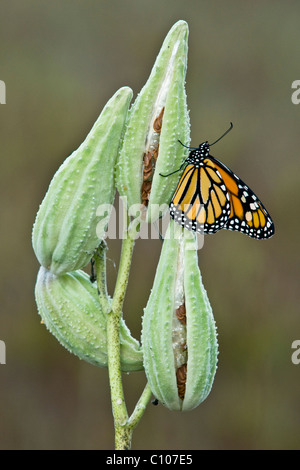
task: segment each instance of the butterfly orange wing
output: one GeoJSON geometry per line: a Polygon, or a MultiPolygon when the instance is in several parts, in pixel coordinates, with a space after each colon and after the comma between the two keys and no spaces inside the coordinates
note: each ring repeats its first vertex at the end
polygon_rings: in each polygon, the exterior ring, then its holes
{"type": "Polygon", "coordinates": [[[230,198],[220,174],[208,161],[208,165],[202,166],[198,166],[191,164],[187,164],[181,177],[170,205],[170,215],[178,223],[188,229],[202,233],[214,233],[224,227],[228,219],[231,209],[230,198]]]}
{"type": "Polygon", "coordinates": [[[204,160],[204,164],[208,166],[213,164],[214,170],[220,174],[229,195],[230,203],[231,208],[229,218],[222,228],[230,230],[239,231],[253,238],[260,239],[265,239],[271,237],[274,233],[274,224],[269,214],[259,199],[251,189],[236,175],[227,167],[217,159],[209,155],[204,160]]]}

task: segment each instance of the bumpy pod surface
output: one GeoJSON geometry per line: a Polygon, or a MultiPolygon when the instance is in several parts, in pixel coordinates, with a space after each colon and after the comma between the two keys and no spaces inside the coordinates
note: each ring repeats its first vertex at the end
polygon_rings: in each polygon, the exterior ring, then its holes
{"type": "Polygon", "coordinates": [[[144,359],[144,368],[152,391],[159,401],[172,410],[190,410],[199,405],[208,395],[211,389],[217,366],[217,354],[218,350],[216,328],[211,307],[205,290],[203,286],[197,258],[196,241],[195,235],[187,231],[171,220],[164,242],[152,290],[144,312],[142,332],[142,343],[144,359]]]}
{"type": "Polygon", "coordinates": [[[115,193],[114,169],[130,101],[132,97],[132,89],[125,87],[118,90],[106,105],[85,140],[75,152],[65,160],[54,176],[37,214],[33,230],[32,242],[35,253],[41,265],[48,269],[55,274],[59,274],[80,269],[87,264],[104,235],[115,193]]]}
{"type": "MultiPolygon", "coordinates": [[[[80,358],[88,362],[101,367],[107,367],[107,337],[106,332],[107,316],[101,309],[98,298],[97,287],[91,283],[88,275],[81,270],[57,276],[42,267],[39,271],[35,288],[35,296],[40,316],[47,328],[66,349],[80,358]]],[[[121,370],[126,371],[135,371],[143,369],[142,351],[139,342],[133,338],[122,317],[120,324],[120,336],[121,370]]]]}
{"type": "Polygon", "coordinates": [[[188,145],[190,138],[190,129],[185,88],[185,80],[187,64],[188,36],[188,24],[184,21],[178,21],[171,29],[165,39],[156,60],[148,80],[139,94],[130,110],[120,154],[116,168],[116,182],[119,193],[126,200],[130,215],[135,216],[139,215],[141,220],[154,221],[165,212],[178,183],[179,173],[164,179],[159,173],[170,173],[178,169],[186,156],[186,149],[179,143],[178,139],[188,145]]]}

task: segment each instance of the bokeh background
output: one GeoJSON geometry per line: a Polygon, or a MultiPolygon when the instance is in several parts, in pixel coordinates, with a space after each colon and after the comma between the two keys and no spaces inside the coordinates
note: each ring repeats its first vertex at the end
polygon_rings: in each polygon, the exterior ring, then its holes
{"type": "MultiPolygon", "coordinates": [[[[300,78],[299,56],[300,36],[299,25],[300,5],[298,1],[265,0],[260,2],[177,0],[163,2],[158,0],[62,0],[12,0],[1,3],[0,28],[0,79],[6,81],[7,105],[0,105],[1,190],[1,283],[0,339],[6,342],[7,365],[0,365],[0,449],[113,449],[113,429],[107,372],[80,361],[62,348],[40,323],[34,299],[34,285],[39,266],[31,247],[31,231],[36,212],[54,173],[62,162],[83,140],[106,102],[120,86],[129,85],[137,94],[147,79],[164,37],[176,20],[185,19],[190,27],[187,91],[190,112],[192,145],[196,146],[204,140],[214,141],[233,121],[235,130],[213,148],[213,153],[245,180],[263,201],[274,219],[277,235],[268,241],[258,241],[237,233],[225,231],[206,237],[203,249],[199,253],[199,263],[217,323],[219,336],[219,365],[212,391],[207,400],[191,413],[170,412],[162,406],[149,405],[133,437],[133,449],[300,449],[300,367],[291,363],[292,342],[300,337],[299,294],[299,137],[300,107],[291,103],[292,82],[300,78]]],[[[138,240],[123,314],[134,335],[139,339],[142,312],[151,288],[160,250],[160,242],[138,240]]],[[[145,384],[145,375],[141,372],[123,377],[130,412],[145,384]]],[[[109,289],[112,294],[121,245],[118,241],[109,241],[109,289]]]]}

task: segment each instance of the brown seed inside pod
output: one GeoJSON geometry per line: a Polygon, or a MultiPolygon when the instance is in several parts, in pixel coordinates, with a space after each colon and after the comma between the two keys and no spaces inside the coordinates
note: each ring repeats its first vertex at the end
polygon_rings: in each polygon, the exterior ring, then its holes
{"type": "Polygon", "coordinates": [[[178,394],[179,398],[183,400],[185,395],[186,382],[187,374],[187,364],[184,364],[176,370],[176,376],[177,382],[178,394]]]}
{"type": "Polygon", "coordinates": [[[176,315],[178,319],[181,323],[185,325],[186,323],[186,311],[185,304],[183,304],[178,308],[176,310],[176,315]]]}
{"type": "Polygon", "coordinates": [[[142,185],[142,192],[141,196],[142,200],[142,204],[145,206],[148,206],[150,195],[151,189],[151,185],[152,185],[151,181],[144,181],[142,185]]]}
{"type": "Polygon", "coordinates": [[[160,113],[156,118],[154,121],[153,126],[154,131],[158,133],[160,133],[161,132],[162,122],[164,111],[165,108],[163,107],[160,113]]]}

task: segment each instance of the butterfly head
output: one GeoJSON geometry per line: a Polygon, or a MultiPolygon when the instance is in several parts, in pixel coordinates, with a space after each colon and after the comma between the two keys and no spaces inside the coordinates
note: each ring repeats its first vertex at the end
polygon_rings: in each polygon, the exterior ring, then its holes
{"type": "Polygon", "coordinates": [[[199,145],[199,149],[198,149],[201,155],[201,157],[207,157],[209,154],[210,146],[208,142],[206,141],[204,142],[203,143],[199,145]]]}

